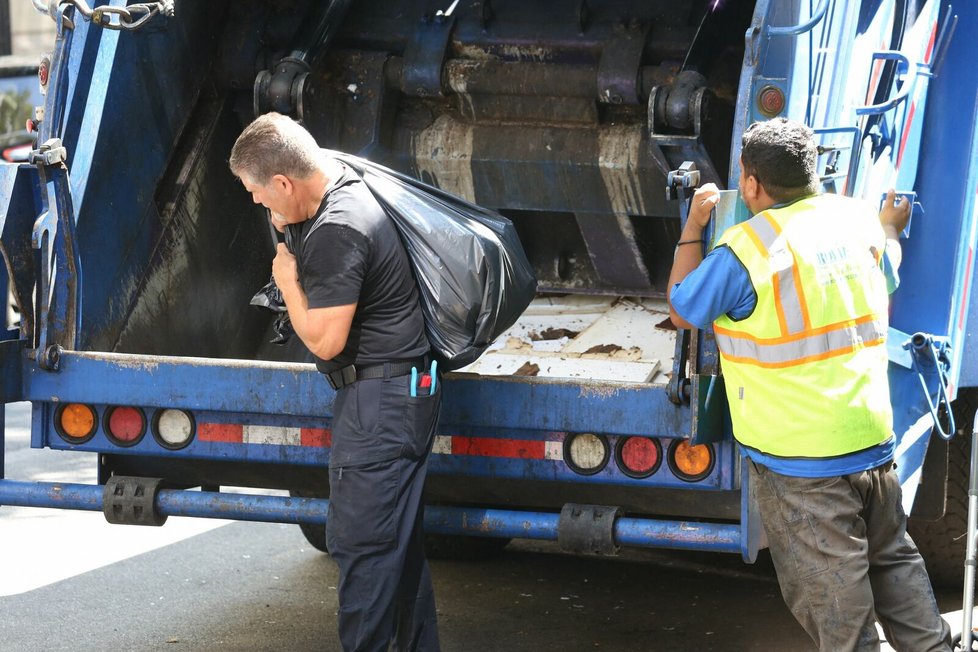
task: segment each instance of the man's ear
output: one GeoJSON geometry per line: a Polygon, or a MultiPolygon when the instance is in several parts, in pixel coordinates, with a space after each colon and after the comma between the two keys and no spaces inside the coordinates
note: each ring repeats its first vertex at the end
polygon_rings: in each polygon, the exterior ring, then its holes
{"type": "Polygon", "coordinates": [[[746,199],[753,200],[758,197],[760,188],[757,178],[751,174],[744,177],[744,181],[740,190],[742,194],[746,199]]]}
{"type": "Polygon", "coordinates": [[[294,190],[293,184],[290,178],[281,174],[277,174],[272,176],[271,182],[279,191],[289,195],[293,194],[294,190]]]}

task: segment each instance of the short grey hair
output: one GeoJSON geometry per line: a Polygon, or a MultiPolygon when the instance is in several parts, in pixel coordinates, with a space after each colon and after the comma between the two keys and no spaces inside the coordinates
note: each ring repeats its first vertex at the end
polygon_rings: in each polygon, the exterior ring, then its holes
{"type": "Polygon", "coordinates": [[[234,144],[229,161],[231,172],[238,177],[245,175],[253,182],[265,186],[275,175],[279,174],[295,179],[307,179],[323,166],[325,160],[321,149],[311,134],[302,126],[287,116],[275,112],[261,115],[245,128],[234,144]]]}

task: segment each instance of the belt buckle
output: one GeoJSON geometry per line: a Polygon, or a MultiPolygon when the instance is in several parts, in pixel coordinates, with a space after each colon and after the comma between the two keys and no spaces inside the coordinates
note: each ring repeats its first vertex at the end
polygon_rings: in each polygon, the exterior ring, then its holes
{"type": "Polygon", "coordinates": [[[341,379],[344,387],[353,384],[357,379],[357,370],[355,365],[353,364],[343,367],[340,371],[341,379]]]}

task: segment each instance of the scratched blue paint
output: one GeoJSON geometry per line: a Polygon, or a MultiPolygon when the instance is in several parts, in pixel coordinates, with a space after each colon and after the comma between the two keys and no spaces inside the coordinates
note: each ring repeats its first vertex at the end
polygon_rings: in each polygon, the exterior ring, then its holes
{"type": "MultiPolygon", "coordinates": [[[[54,423],[59,403],[35,402],[34,410],[32,445],[36,447],[127,455],[147,455],[172,458],[253,461],[267,463],[326,466],[329,459],[329,449],[311,446],[204,441],[199,436],[201,424],[232,424],[300,428],[328,428],[329,422],[325,418],[253,413],[242,414],[207,411],[193,411],[198,433],[187,447],[173,451],[158,443],[152,433],[152,423],[158,408],[142,407],[147,424],[146,433],[137,443],[122,447],[112,441],[104,432],[104,419],[111,405],[134,405],[129,403],[96,404],[78,397],[63,400],[85,402],[95,409],[98,421],[97,429],[92,439],[80,444],[71,443],[59,435],[54,423]]],[[[673,475],[666,460],[671,439],[661,441],[663,459],[656,473],[647,478],[638,479],[627,476],[616,465],[613,453],[620,438],[612,436],[609,440],[611,456],[603,470],[593,475],[578,474],[560,460],[522,459],[472,455],[431,455],[431,472],[436,475],[508,478],[528,480],[574,482],[592,484],[691,489],[734,489],[736,454],[732,443],[722,443],[714,447],[717,458],[713,471],[704,480],[694,483],[684,481],[673,475]]],[[[564,442],[565,433],[478,429],[451,430],[452,435],[458,435],[515,440],[564,442]]]]}
{"type": "Polygon", "coordinates": [[[978,68],[974,64],[974,45],[978,40],[978,14],[955,3],[958,22],[946,56],[930,83],[926,120],[923,126],[919,157],[927,164],[919,166],[915,188],[926,212],[921,225],[915,224],[901,271],[901,290],[894,298],[894,322],[908,332],[914,329],[950,337],[954,352],[951,377],[963,387],[978,387],[978,356],[974,355],[975,336],[978,331],[978,302],[974,301],[976,272],[973,254],[976,236],[978,177],[978,122],[976,118],[976,89],[978,85],[978,68]],[[933,252],[950,250],[950,255],[933,256],[933,252]]]}
{"type": "MultiPolygon", "coordinates": [[[[64,352],[58,372],[43,371],[25,353],[22,358],[25,400],[47,401],[56,396],[59,401],[179,408],[237,413],[279,414],[293,416],[330,417],[333,392],[312,365],[284,365],[248,363],[231,364],[222,360],[64,352]],[[241,392],[246,387],[262,388],[254,392],[241,392]]],[[[443,430],[450,431],[456,426],[491,428],[495,430],[593,432],[609,434],[673,437],[689,433],[689,409],[671,404],[662,386],[564,381],[528,381],[522,379],[458,376],[446,378],[442,418],[443,430]]]]}

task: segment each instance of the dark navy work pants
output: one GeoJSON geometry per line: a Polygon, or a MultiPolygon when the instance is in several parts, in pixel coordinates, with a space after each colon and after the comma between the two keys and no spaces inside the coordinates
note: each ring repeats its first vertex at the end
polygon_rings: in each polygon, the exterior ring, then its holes
{"type": "Polygon", "coordinates": [[[440,649],[432,584],[423,548],[423,491],[427,469],[427,460],[437,423],[441,397],[439,387],[434,396],[410,397],[410,376],[360,381],[338,391],[334,409],[330,471],[330,503],[327,527],[327,546],[340,571],[338,631],[344,651],[435,651],[440,649]]]}

